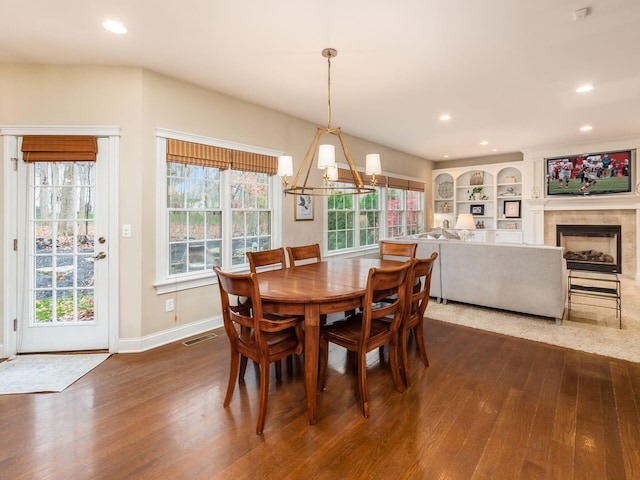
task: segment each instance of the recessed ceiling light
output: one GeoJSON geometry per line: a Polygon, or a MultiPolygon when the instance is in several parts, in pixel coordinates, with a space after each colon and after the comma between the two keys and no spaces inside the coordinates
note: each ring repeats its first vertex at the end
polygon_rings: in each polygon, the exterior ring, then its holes
{"type": "Polygon", "coordinates": [[[491,151],[496,152],[499,150],[496,148],[495,148],[491,151]]]}
{"type": "Polygon", "coordinates": [[[480,142],[480,145],[484,145],[482,146],[488,145],[489,142],[485,140],[484,140],[480,142]]]}
{"type": "Polygon", "coordinates": [[[443,158],[447,158],[450,156],[448,155],[443,155],[443,158]]]}
{"type": "Polygon", "coordinates": [[[445,115],[439,116],[440,120],[445,121],[452,119],[450,118],[452,117],[448,114],[443,114],[445,115]]]}
{"type": "Polygon", "coordinates": [[[584,132],[592,130],[592,126],[588,125],[587,125],[580,127],[580,131],[582,131],[584,132]]]}
{"type": "Polygon", "coordinates": [[[584,85],[579,87],[576,90],[577,93],[584,93],[592,90],[594,86],[590,85],[584,85]]]}
{"type": "Polygon", "coordinates": [[[125,26],[121,23],[115,20],[105,20],[102,24],[103,27],[107,30],[113,33],[119,34],[123,34],[127,33],[127,30],[125,26]]]}

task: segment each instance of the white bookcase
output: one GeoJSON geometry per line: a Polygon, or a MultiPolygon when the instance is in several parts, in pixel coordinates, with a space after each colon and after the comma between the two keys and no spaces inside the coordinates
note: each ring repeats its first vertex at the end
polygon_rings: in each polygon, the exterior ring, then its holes
{"type": "Polygon", "coordinates": [[[462,213],[473,213],[477,228],[474,232],[474,241],[519,243],[523,242],[522,223],[522,173],[518,164],[507,163],[501,164],[482,165],[476,168],[470,167],[463,167],[448,169],[438,169],[433,171],[433,207],[435,223],[434,227],[445,227],[454,228],[458,215],[462,213]],[[474,189],[481,191],[474,194],[474,189]]]}

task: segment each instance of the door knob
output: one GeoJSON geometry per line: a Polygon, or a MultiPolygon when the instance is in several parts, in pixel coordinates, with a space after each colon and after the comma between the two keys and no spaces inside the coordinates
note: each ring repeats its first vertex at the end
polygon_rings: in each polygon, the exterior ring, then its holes
{"type": "Polygon", "coordinates": [[[106,258],[107,254],[104,252],[100,252],[92,258],[94,258],[94,260],[98,260],[106,258]]]}

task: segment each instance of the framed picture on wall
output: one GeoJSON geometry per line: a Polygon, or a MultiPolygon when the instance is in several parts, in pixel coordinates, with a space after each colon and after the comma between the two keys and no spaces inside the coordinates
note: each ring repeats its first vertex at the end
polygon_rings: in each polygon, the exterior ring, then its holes
{"type": "Polygon", "coordinates": [[[471,204],[470,207],[470,213],[473,215],[483,216],[484,214],[484,204],[471,204]]]}
{"type": "Polygon", "coordinates": [[[504,202],[504,218],[521,218],[521,200],[509,200],[504,202]]]}
{"type": "Polygon", "coordinates": [[[294,212],[294,217],[295,221],[308,221],[314,219],[313,212],[313,197],[310,195],[302,195],[296,194],[294,198],[295,199],[294,212]]]}

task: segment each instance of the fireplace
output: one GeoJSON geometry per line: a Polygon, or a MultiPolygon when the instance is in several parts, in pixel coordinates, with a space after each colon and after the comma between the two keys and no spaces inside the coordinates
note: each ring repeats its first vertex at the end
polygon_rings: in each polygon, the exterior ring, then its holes
{"type": "Polygon", "coordinates": [[[557,245],[563,247],[568,269],[606,272],[613,273],[622,273],[621,249],[621,225],[563,225],[557,224],[556,229],[556,235],[557,245]]]}

